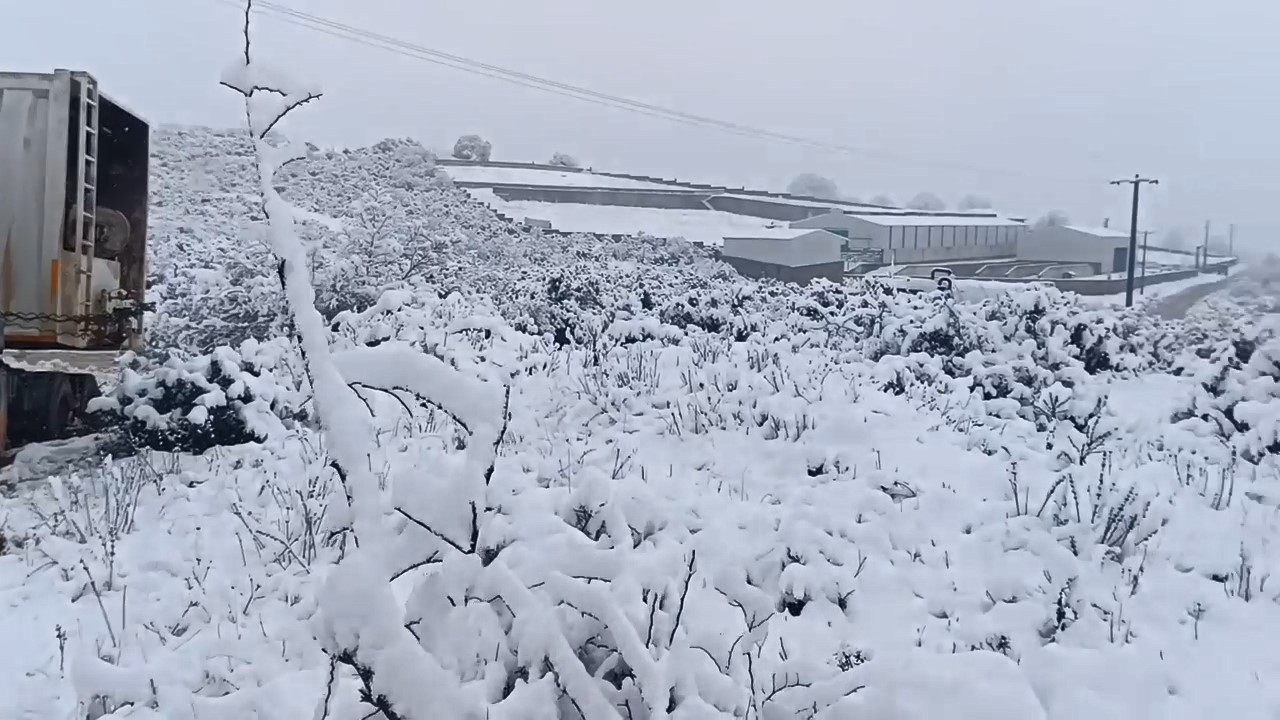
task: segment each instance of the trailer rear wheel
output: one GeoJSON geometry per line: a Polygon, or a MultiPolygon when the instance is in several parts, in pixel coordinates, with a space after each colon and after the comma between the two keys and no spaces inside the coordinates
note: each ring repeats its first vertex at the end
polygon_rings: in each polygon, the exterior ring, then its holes
{"type": "Polygon", "coordinates": [[[91,375],[50,372],[32,372],[9,368],[8,429],[7,449],[15,449],[26,444],[67,438],[80,432],[88,401],[98,393],[96,379],[91,375]]]}
{"type": "Polygon", "coordinates": [[[52,440],[66,438],[68,429],[72,426],[76,414],[77,402],[70,377],[64,375],[60,375],[50,383],[48,412],[45,424],[45,437],[52,440]]]}

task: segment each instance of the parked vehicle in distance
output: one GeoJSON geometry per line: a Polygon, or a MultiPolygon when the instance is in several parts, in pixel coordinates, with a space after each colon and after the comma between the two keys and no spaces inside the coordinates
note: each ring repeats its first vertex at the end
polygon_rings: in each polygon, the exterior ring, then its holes
{"type": "Polygon", "coordinates": [[[864,278],[879,285],[896,291],[914,293],[923,293],[937,291],[950,293],[954,288],[954,274],[949,268],[936,267],[931,270],[928,278],[901,274],[905,268],[900,267],[888,266],[867,273],[864,278]]]}

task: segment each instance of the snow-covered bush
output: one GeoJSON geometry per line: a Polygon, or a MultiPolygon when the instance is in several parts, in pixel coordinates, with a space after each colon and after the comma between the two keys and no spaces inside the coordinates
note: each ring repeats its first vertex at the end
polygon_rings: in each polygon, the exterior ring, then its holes
{"type": "Polygon", "coordinates": [[[813,173],[800,173],[787,184],[787,192],[792,195],[805,196],[826,199],[838,199],[840,195],[837,184],[830,178],[813,173]]]}
{"type": "Polygon", "coordinates": [[[547,164],[559,167],[576,168],[580,167],[580,163],[572,156],[566,153],[560,152],[556,152],[552,157],[547,164]]]}
{"type": "Polygon", "coordinates": [[[946,209],[946,205],[944,201],[932,192],[925,191],[917,194],[907,203],[906,207],[913,210],[932,211],[941,211],[946,209]]]}
{"type": "Polygon", "coordinates": [[[457,159],[480,162],[488,162],[491,156],[492,144],[478,135],[471,134],[460,136],[453,147],[452,156],[457,159]]]}
{"type": "Polygon", "coordinates": [[[133,454],[142,449],[199,454],[211,448],[263,441],[282,433],[302,417],[302,398],[296,388],[289,362],[292,352],[282,340],[264,344],[248,340],[238,350],[222,346],[205,355],[188,358],[172,356],[165,360],[129,355],[121,360],[122,379],[104,395],[89,401],[92,425],[112,434],[106,450],[118,457],[133,454]]]}

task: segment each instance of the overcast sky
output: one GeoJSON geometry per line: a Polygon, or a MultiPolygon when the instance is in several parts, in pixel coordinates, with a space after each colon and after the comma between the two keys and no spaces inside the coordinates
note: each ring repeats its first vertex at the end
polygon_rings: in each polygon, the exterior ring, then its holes
{"type": "MultiPolygon", "coordinates": [[[[1260,243],[1280,195],[1280,44],[1280,3],[1273,0],[880,0],[642,0],[276,0],[279,4],[458,55],[695,114],[872,151],[848,155],[750,139],[607,108],[465,73],[302,29],[265,14],[256,21],[263,56],[323,85],[327,98],[296,116],[288,132],[321,145],[364,145],[386,137],[411,137],[443,150],[461,133],[478,132],[493,142],[495,159],[544,160],[562,150],[597,168],[777,189],[802,170],[827,174],[848,194],[867,198],[882,191],[902,201],[925,189],[953,203],[968,191],[988,195],[1001,210],[1031,214],[1062,207],[1077,223],[1128,227],[1128,192],[1106,181],[1140,172],[1163,182],[1150,196],[1143,227],[1238,222],[1245,237],[1260,243]]],[[[240,45],[237,10],[216,0],[0,0],[0,68],[42,71],[68,66],[96,73],[106,91],[154,121],[233,127],[241,118],[236,96],[217,85],[219,73],[240,45]]]]}

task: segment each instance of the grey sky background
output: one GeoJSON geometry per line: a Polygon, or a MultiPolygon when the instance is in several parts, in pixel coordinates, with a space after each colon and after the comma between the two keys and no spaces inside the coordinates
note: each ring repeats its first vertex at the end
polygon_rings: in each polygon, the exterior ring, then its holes
{"type": "MultiPolygon", "coordinates": [[[[1146,195],[1143,228],[1181,227],[1198,234],[1205,218],[1239,223],[1242,243],[1269,245],[1280,184],[1280,44],[1280,4],[1271,0],[923,0],[871,3],[852,0],[653,0],[631,3],[583,0],[276,0],[289,7],[470,58],[691,113],[893,155],[848,155],[754,140],[597,106],[448,69],[292,26],[265,14],[256,19],[261,56],[322,84],[328,95],[289,124],[289,134],[323,145],[364,145],[386,137],[412,137],[443,151],[460,133],[477,132],[493,142],[495,159],[544,160],[562,150],[597,168],[777,189],[802,170],[827,174],[848,194],[866,197],[883,192],[901,201],[925,189],[953,203],[969,191],[990,196],[1002,211],[1031,215],[1062,207],[1076,223],[1128,227],[1128,193],[1106,181],[1140,172],[1163,183],[1146,195]]],[[[95,72],[106,91],[154,121],[231,127],[242,122],[236,95],[217,86],[219,73],[240,46],[237,10],[210,0],[0,0],[0,68],[42,71],[68,66],[95,72]]]]}

